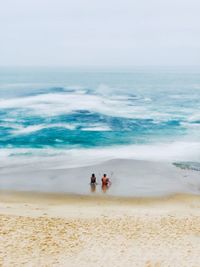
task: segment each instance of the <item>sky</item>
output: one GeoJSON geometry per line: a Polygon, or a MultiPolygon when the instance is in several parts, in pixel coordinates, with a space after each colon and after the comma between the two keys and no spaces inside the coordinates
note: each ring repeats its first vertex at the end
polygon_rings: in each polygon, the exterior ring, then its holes
{"type": "Polygon", "coordinates": [[[177,66],[200,65],[200,0],[5,0],[0,0],[0,66],[7,66],[104,66],[158,66],[162,65],[177,66]]]}

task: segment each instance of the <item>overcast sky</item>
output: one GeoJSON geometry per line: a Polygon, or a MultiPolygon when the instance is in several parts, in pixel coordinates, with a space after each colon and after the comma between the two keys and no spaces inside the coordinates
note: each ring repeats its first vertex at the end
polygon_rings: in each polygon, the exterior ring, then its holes
{"type": "Polygon", "coordinates": [[[0,0],[0,65],[44,65],[49,66],[59,65],[72,66],[123,66],[146,65],[200,65],[200,0],[0,0]]]}

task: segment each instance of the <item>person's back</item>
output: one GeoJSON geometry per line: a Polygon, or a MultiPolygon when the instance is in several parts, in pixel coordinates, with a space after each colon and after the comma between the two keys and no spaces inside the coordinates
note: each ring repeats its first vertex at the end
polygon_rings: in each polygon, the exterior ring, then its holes
{"type": "Polygon", "coordinates": [[[107,186],[109,183],[109,177],[108,179],[105,173],[102,178],[102,186],[106,186],[105,185],[107,186]]]}
{"type": "Polygon", "coordinates": [[[91,178],[91,182],[89,183],[93,184],[96,184],[96,179],[95,174],[92,174],[91,178]]]}

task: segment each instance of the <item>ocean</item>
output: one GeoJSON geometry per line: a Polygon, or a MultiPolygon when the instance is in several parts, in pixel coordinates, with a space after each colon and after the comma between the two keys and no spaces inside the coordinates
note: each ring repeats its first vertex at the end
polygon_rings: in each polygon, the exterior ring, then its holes
{"type": "Polygon", "coordinates": [[[131,159],[152,161],[181,162],[193,163],[198,168],[200,160],[200,68],[141,67],[126,69],[107,69],[39,68],[18,68],[0,67],[0,172],[21,169],[58,169],[91,165],[114,159],[131,159]]]}

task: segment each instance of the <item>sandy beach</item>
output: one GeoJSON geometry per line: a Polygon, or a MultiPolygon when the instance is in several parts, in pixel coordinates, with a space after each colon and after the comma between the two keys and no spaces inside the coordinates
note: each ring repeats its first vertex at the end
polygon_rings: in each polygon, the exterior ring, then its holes
{"type": "Polygon", "coordinates": [[[176,195],[159,198],[129,198],[101,197],[66,195],[26,193],[0,192],[0,266],[7,266],[130,266],[200,266],[200,197],[192,195],[176,195]]]}
{"type": "Polygon", "coordinates": [[[185,1],[175,0],[168,1],[150,0],[88,1],[9,0],[0,2],[0,31],[1,35],[0,50],[0,267],[200,267],[200,53],[200,0],[185,1]]]}
{"type": "Polygon", "coordinates": [[[21,168],[1,168],[0,173],[0,265],[7,267],[19,266],[48,267],[54,266],[69,267],[85,266],[89,267],[132,266],[146,267],[171,266],[200,266],[200,182],[199,172],[194,170],[178,168],[174,164],[167,162],[143,161],[127,159],[112,159],[99,164],[72,168],[52,169],[31,169],[29,165],[21,168]],[[103,189],[100,182],[102,171],[106,172],[110,177],[112,181],[111,187],[103,189]],[[97,175],[97,184],[94,188],[89,185],[91,172],[97,175]]]}

